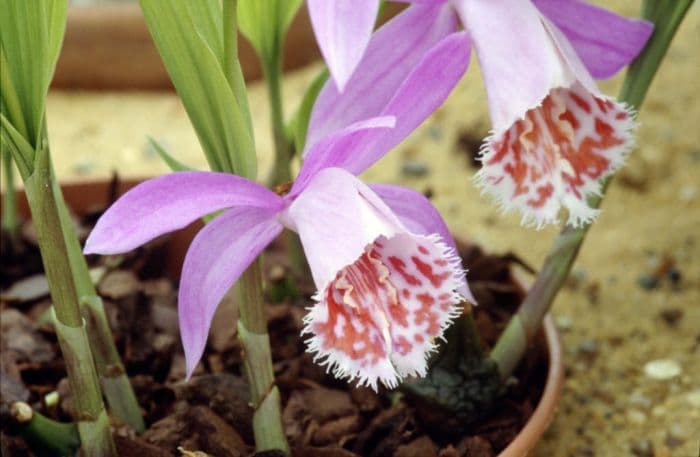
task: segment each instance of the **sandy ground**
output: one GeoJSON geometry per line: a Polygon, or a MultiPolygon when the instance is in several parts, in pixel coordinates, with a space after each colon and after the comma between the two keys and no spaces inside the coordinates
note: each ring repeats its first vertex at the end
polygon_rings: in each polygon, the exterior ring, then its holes
{"type": "MultiPolygon", "coordinates": [[[[638,145],[621,177],[613,182],[599,218],[591,230],[574,269],[572,285],[561,292],[553,308],[566,348],[567,381],[557,416],[534,456],[697,456],[700,438],[700,93],[697,64],[700,54],[700,9],[696,4],[678,35],[642,109],[638,145]],[[664,257],[672,258],[682,278],[676,287],[666,278],[652,291],[638,283],[664,257]],[[645,363],[664,358],[680,373],[668,379],[658,380],[645,374],[645,363]]],[[[457,137],[463,131],[482,136],[489,127],[482,81],[474,59],[470,71],[442,108],[398,148],[365,174],[367,181],[400,183],[421,190],[432,189],[435,203],[454,232],[499,252],[513,251],[535,267],[540,265],[557,231],[553,228],[539,231],[522,228],[516,215],[502,216],[488,200],[480,196],[472,182],[474,171],[457,145],[457,137]],[[426,175],[410,178],[402,170],[408,160],[427,167],[426,175]]],[[[122,176],[146,177],[168,172],[156,154],[147,146],[146,134],[160,140],[179,159],[194,168],[206,169],[206,163],[182,106],[173,94],[135,93],[51,93],[48,104],[49,129],[56,168],[61,180],[107,177],[115,170],[122,176]]],[[[272,162],[265,88],[253,84],[250,92],[262,178],[272,162]]],[[[316,67],[290,75],[285,82],[286,108],[295,108],[316,67]]],[[[616,0],[617,11],[633,15],[638,2],[616,0]]],[[[605,92],[616,94],[620,77],[601,83],[605,92]]]]}

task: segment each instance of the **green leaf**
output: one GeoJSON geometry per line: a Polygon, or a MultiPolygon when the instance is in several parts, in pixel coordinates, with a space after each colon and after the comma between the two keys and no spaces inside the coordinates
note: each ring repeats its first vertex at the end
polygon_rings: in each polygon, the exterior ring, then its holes
{"type": "Polygon", "coordinates": [[[33,152],[33,148],[28,142],[14,127],[10,121],[6,118],[4,114],[0,114],[0,144],[3,154],[11,154],[24,181],[32,174],[33,170],[32,158],[33,152]]]}
{"type": "Polygon", "coordinates": [[[141,0],[140,3],[149,29],[168,72],[191,120],[210,166],[213,170],[230,172],[252,179],[256,177],[256,160],[253,136],[243,108],[239,104],[227,80],[223,67],[223,34],[221,6],[217,0],[178,1],[168,0],[141,0]]]}
{"type": "Polygon", "coordinates": [[[268,65],[279,58],[285,34],[301,3],[301,0],[238,0],[239,27],[241,31],[254,47],[263,61],[268,65]]]}
{"type": "Polygon", "coordinates": [[[187,166],[179,161],[169,154],[165,148],[149,135],[148,139],[149,143],[155,150],[172,171],[176,172],[179,171],[190,171],[194,169],[187,166]]]}
{"type": "MultiPolygon", "coordinates": [[[[14,127],[32,146],[36,147],[42,130],[46,97],[64,35],[67,10],[67,0],[46,0],[38,1],[16,0],[0,0],[0,58],[2,113],[14,127]]],[[[33,156],[26,157],[28,162],[33,162],[33,156]]]]}
{"type": "Polygon", "coordinates": [[[287,130],[289,135],[294,141],[296,151],[300,152],[304,150],[310,116],[314,105],[320,91],[329,77],[329,72],[325,67],[314,79],[304,95],[299,107],[288,125],[287,130]]]}

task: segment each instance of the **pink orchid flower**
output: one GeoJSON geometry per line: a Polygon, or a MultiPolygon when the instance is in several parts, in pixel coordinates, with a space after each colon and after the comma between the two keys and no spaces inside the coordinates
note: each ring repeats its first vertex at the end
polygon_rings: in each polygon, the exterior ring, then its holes
{"type": "Polygon", "coordinates": [[[493,129],[482,150],[482,166],[476,181],[506,210],[518,209],[523,215],[523,222],[540,226],[557,222],[562,207],[568,210],[568,223],[577,226],[592,221],[599,211],[588,206],[586,197],[601,192],[600,180],[619,168],[631,146],[634,121],[628,107],[600,93],[593,78],[608,78],[630,62],[641,51],[654,27],[646,21],[625,18],[579,0],[418,0],[370,38],[379,0],[309,0],[309,9],[318,42],[336,84],[326,90],[358,93],[350,75],[371,73],[378,59],[391,57],[391,50],[439,38],[425,33],[454,33],[459,19],[474,45],[485,80],[493,129]]]}
{"type": "MultiPolygon", "coordinates": [[[[286,227],[299,234],[318,291],[316,301],[307,316],[303,333],[308,335],[307,346],[335,374],[376,389],[379,383],[392,388],[405,376],[426,374],[428,355],[452,319],[460,314],[463,298],[473,302],[451,235],[439,214],[424,196],[410,189],[389,185],[365,185],[356,177],[398,143],[440,105],[462,75],[468,63],[468,42],[464,32],[447,34],[431,50],[402,48],[402,55],[414,64],[396,69],[389,60],[376,68],[391,81],[379,83],[388,93],[347,100],[348,94],[323,94],[315,108],[329,110],[323,124],[316,119],[309,124],[309,146],[301,170],[289,193],[281,196],[256,183],[234,175],[210,172],[179,172],[152,179],[128,191],[100,219],[86,242],[85,253],[113,254],[129,251],[160,235],[183,227],[195,220],[218,210],[225,210],[202,229],[191,244],[184,261],[178,298],[180,328],[186,359],[188,378],[201,358],[214,312],[223,296],[258,255],[286,227]],[[345,112],[329,108],[333,106],[354,108],[345,112]]],[[[371,84],[360,73],[352,84],[371,84]]]]}

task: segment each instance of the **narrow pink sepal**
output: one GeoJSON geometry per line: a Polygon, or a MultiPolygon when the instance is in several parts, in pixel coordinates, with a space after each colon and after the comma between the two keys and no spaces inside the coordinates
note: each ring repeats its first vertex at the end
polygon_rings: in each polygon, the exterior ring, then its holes
{"type": "Polygon", "coordinates": [[[116,201],[101,217],[86,241],[84,253],[115,254],[131,250],[163,234],[182,228],[201,217],[221,209],[237,206],[248,206],[271,209],[280,209],[284,203],[279,196],[262,186],[238,176],[225,173],[203,172],[176,172],[149,180],[131,189],[116,201]]]}
{"type": "MultiPolygon", "coordinates": [[[[363,58],[342,92],[338,90],[332,82],[328,82],[321,91],[314,106],[309,123],[306,145],[307,152],[319,140],[354,123],[370,118],[385,115],[400,115],[404,113],[392,113],[385,109],[399,89],[429,51],[444,38],[457,30],[456,16],[449,5],[414,5],[402,12],[374,33],[363,58]]],[[[444,55],[438,67],[445,65],[455,66],[451,59],[462,60],[464,56],[444,55]]],[[[436,91],[444,84],[449,86],[449,82],[438,82],[431,79],[424,84],[435,84],[436,91]]],[[[412,100],[416,103],[416,109],[422,111],[420,97],[414,96],[412,100]]]]}
{"type": "MultiPolygon", "coordinates": [[[[248,207],[239,207],[224,212],[206,225],[197,235],[189,248],[183,265],[178,298],[178,308],[180,332],[186,359],[187,379],[191,376],[204,351],[211,322],[217,307],[225,294],[245,270],[267,245],[282,232],[283,227],[276,219],[276,211],[267,209],[248,207]]],[[[229,322],[234,327],[235,322],[229,322]]]]}
{"type": "Polygon", "coordinates": [[[310,181],[320,171],[327,168],[340,168],[349,169],[357,160],[357,145],[363,143],[368,137],[375,138],[383,131],[394,128],[396,124],[395,116],[383,116],[368,119],[354,123],[317,141],[308,152],[288,197],[293,198],[303,191],[310,181]]]}
{"type": "Polygon", "coordinates": [[[377,15],[379,7],[379,0],[309,0],[307,2],[312,24],[320,50],[327,64],[334,81],[341,93],[350,78],[361,59],[369,42],[377,15]]]}
{"type": "Polygon", "coordinates": [[[635,58],[644,47],[654,29],[653,24],[645,20],[628,18],[580,0],[533,0],[533,2],[542,13],[564,33],[593,77],[603,79],[611,77],[635,58]]]}

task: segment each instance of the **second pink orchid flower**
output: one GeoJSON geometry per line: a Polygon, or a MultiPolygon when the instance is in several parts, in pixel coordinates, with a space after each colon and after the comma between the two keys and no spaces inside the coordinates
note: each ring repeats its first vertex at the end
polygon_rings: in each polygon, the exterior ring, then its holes
{"type": "MultiPolygon", "coordinates": [[[[477,176],[478,183],[506,210],[520,210],[524,223],[539,226],[558,222],[562,208],[568,210],[568,223],[577,226],[591,222],[599,211],[588,206],[587,197],[600,193],[600,181],[620,167],[633,142],[631,132],[636,127],[628,108],[600,92],[593,79],[610,77],[633,59],[644,46],[654,28],[648,22],[625,18],[578,0],[419,0],[372,35],[379,0],[309,0],[310,13],[319,44],[336,84],[325,91],[351,92],[359,96],[371,83],[379,93],[387,82],[375,69],[380,59],[393,60],[405,46],[424,47],[438,38],[455,32],[460,21],[476,49],[486,86],[493,129],[482,150],[482,168],[477,176]]],[[[322,101],[315,113],[317,122],[328,123],[324,106],[322,101]]]]}

